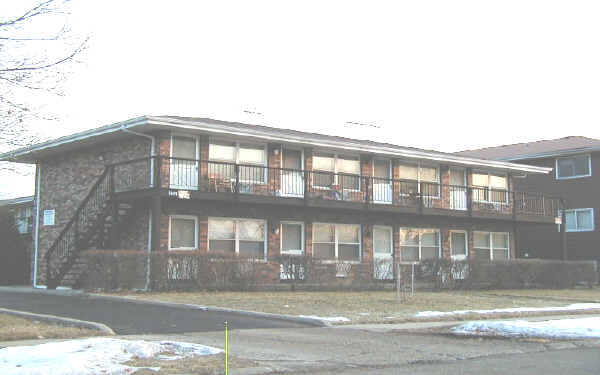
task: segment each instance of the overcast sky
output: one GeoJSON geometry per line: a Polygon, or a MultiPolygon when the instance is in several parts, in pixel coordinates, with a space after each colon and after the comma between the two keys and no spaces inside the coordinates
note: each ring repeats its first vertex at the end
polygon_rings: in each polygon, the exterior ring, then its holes
{"type": "MultiPolygon", "coordinates": [[[[46,105],[63,119],[59,125],[45,124],[48,134],[57,135],[104,125],[145,114],[162,115],[202,116],[391,142],[397,144],[449,151],[573,135],[600,137],[600,2],[596,1],[305,1],[74,1],[70,22],[75,33],[91,36],[88,49],[67,83],[65,96],[46,105]],[[375,126],[347,126],[348,121],[371,124],[375,126]],[[262,113],[248,115],[244,110],[262,113]]],[[[20,195],[29,185],[33,192],[33,180],[23,179],[16,188],[2,184],[0,195],[20,195]]]]}

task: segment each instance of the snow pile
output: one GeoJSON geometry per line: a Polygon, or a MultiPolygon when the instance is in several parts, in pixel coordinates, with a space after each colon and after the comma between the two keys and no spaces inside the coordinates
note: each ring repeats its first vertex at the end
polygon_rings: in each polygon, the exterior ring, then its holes
{"type": "Polygon", "coordinates": [[[212,347],[191,343],[160,341],[162,342],[153,342],[138,340],[123,340],[107,338],[92,338],[49,343],[30,346],[19,346],[0,349],[0,373],[6,375],[30,375],[45,374],[60,375],[131,374],[137,369],[122,364],[134,358],[145,358],[156,357],[160,359],[174,360],[186,357],[219,354],[222,350],[212,347]]]}
{"type": "Polygon", "coordinates": [[[469,322],[453,328],[453,333],[461,335],[496,335],[512,337],[535,337],[558,338],[600,338],[600,317],[590,317],[588,318],[566,319],[551,320],[531,322],[522,320],[490,321],[485,321],[469,322]]]}
{"type": "Polygon", "coordinates": [[[300,315],[300,317],[304,318],[308,318],[321,320],[323,321],[335,323],[344,322],[350,322],[350,319],[349,319],[345,317],[338,316],[340,317],[323,317],[308,315],[300,315]]]}
{"type": "Polygon", "coordinates": [[[566,306],[558,307],[542,307],[538,308],[534,307],[527,307],[509,308],[485,310],[459,310],[447,312],[435,311],[425,311],[419,312],[414,316],[419,317],[435,317],[459,315],[472,314],[497,314],[508,313],[531,312],[558,312],[565,311],[565,312],[577,310],[600,309],[600,303],[578,303],[566,306]]]}

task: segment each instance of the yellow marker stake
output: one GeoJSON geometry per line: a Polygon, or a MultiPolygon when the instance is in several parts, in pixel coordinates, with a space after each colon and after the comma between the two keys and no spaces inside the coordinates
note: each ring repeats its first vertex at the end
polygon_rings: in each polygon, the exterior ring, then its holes
{"type": "Polygon", "coordinates": [[[229,351],[228,336],[228,322],[226,321],[224,322],[225,328],[225,375],[228,375],[228,355],[229,351]]]}

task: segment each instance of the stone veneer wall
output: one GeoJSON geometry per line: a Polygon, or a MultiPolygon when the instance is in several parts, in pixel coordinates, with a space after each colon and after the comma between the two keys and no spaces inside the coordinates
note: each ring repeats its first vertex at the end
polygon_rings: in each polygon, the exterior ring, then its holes
{"type": "Polygon", "coordinates": [[[126,136],[121,140],[95,146],[91,146],[78,150],[62,154],[56,157],[46,159],[41,161],[40,221],[38,251],[38,284],[45,284],[45,262],[43,262],[44,255],[58,237],[66,225],[71,219],[82,201],[86,196],[92,186],[103,172],[105,165],[123,161],[150,156],[150,141],[146,138],[130,136],[126,136]],[[55,226],[43,226],[43,210],[55,209],[55,226]]]}

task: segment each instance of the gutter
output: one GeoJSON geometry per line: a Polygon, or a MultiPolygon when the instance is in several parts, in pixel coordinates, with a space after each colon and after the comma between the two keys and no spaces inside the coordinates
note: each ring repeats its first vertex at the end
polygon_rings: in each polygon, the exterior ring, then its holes
{"type": "Polygon", "coordinates": [[[40,216],[40,199],[41,193],[40,189],[41,185],[41,163],[36,164],[36,195],[35,199],[36,213],[35,222],[34,245],[34,255],[33,278],[32,283],[34,288],[38,287],[37,283],[38,261],[39,236],[40,216]]]}

